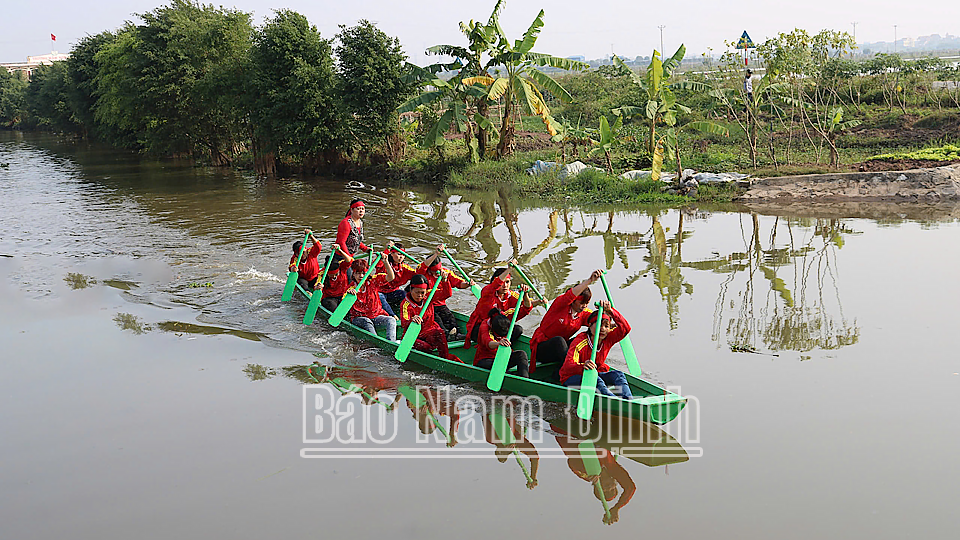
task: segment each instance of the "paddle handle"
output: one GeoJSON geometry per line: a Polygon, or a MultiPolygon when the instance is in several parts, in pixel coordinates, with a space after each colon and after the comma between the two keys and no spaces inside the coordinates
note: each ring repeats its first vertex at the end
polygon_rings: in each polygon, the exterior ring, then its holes
{"type": "Polygon", "coordinates": [[[405,257],[410,260],[419,264],[420,264],[420,261],[408,254],[402,249],[395,245],[388,248],[400,253],[405,257]]]}
{"type": "Polygon", "coordinates": [[[355,289],[359,291],[362,287],[365,282],[375,269],[381,257],[381,254],[377,254],[377,256],[373,259],[371,263],[368,263],[368,269],[360,281],[356,286],[355,289]]]}
{"type": "Polygon", "coordinates": [[[305,251],[306,247],[306,243],[309,238],[311,233],[306,233],[302,242],[301,250],[294,264],[294,270],[292,271],[297,271],[297,268],[299,268],[300,261],[305,251]]]}
{"type": "MultiPolygon", "coordinates": [[[[395,352],[395,359],[401,362],[405,362],[414,345],[417,338],[422,328],[420,323],[411,322],[404,334],[400,344],[395,352]]],[[[442,276],[437,279],[420,312],[419,316],[422,320],[432,300],[442,278],[442,276]]]]}
{"type": "MultiPolygon", "coordinates": [[[[640,377],[642,372],[631,338],[627,334],[619,343],[627,365],[629,373],[636,377],[640,377]]],[[[610,290],[606,281],[604,271],[600,277],[607,299],[613,309],[615,307],[614,302],[610,290]]]]}
{"type": "MultiPolygon", "coordinates": [[[[594,369],[585,369],[582,376],[580,392],[578,403],[577,412],[578,416],[583,419],[588,419],[592,417],[594,405],[594,400],[598,378],[598,371],[595,367],[594,369]]],[[[600,345],[599,340],[600,327],[602,323],[603,307],[598,301],[596,305],[598,309],[597,317],[595,323],[596,327],[591,351],[590,363],[595,364],[597,351],[600,345]]]]}
{"type": "MultiPolygon", "coordinates": [[[[470,282],[471,280],[467,274],[463,270],[459,265],[453,258],[446,249],[443,249],[443,252],[451,263],[456,269],[460,275],[465,281],[470,282]]],[[[475,297],[479,299],[481,294],[480,288],[475,285],[471,286],[471,290],[475,297]]]]}
{"type": "Polygon", "coordinates": [[[331,266],[334,259],[339,246],[334,243],[331,249],[331,253],[326,264],[322,275],[320,280],[321,288],[322,288],[325,281],[326,276],[331,266]]]}
{"type": "MultiPolygon", "coordinates": [[[[487,387],[492,391],[498,391],[501,389],[503,380],[509,363],[509,359],[512,352],[512,347],[501,345],[498,348],[487,382],[487,387]]],[[[507,339],[511,339],[513,331],[524,295],[524,291],[520,291],[517,305],[514,309],[514,313],[507,333],[507,339]]],[[[485,344],[480,346],[486,346],[485,344]]]]}
{"type": "Polygon", "coordinates": [[[541,301],[545,302],[546,304],[547,300],[532,283],[523,271],[518,266],[514,264],[510,264],[511,268],[516,271],[523,281],[531,288],[541,301]]]}

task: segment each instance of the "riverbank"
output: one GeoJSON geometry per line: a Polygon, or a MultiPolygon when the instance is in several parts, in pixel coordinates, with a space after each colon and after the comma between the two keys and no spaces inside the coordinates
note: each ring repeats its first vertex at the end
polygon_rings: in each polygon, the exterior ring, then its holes
{"type": "Polygon", "coordinates": [[[737,201],[787,202],[798,201],[833,202],[868,202],[877,201],[934,203],[960,200],[960,165],[893,171],[835,173],[756,179],[743,194],[736,198],[737,201]]]}

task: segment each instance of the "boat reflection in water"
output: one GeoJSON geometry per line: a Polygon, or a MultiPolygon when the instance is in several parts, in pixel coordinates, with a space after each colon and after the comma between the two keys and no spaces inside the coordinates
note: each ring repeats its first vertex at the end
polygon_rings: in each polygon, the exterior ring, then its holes
{"type": "Polygon", "coordinates": [[[521,400],[491,396],[491,402],[483,402],[483,397],[466,395],[453,399],[448,387],[414,386],[398,377],[385,376],[360,367],[326,366],[317,363],[299,369],[286,367],[285,374],[308,383],[329,383],[343,395],[356,395],[366,407],[383,407],[387,413],[409,414],[433,451],[440,447],[440,454],[430,453],[431,457],[488,457],[490,446],[499,463],[515,462],[523,476],[527,488],[532,490],[539,485],[539,472],[542,458],[564,459],[570,471],[590,486],[592,494],[603,506],[602,523],[609,524],[617,522],[621,511],[635,496],[637,485],[624,465],[627,459],[651,468],[688,461],[690,456],[678,440],[655,425],[641,421],[612,415],[599,415],[591,422],[582,421],[573,412],[557,415],[547,423],[533,410],[516,405],[521,400]],[[447,452],[438,445],[445,440],[447,452]]]}

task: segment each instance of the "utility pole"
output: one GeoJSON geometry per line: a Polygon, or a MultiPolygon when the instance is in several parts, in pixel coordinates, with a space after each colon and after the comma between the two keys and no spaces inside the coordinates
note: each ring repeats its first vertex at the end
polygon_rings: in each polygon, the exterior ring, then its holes
{"type": "Polygon", "coordinates": [[[658,27],[660,31],[660,36],[661,54],[661,58],[665,56],[665,52],[663,42],[663,29],[667,26],[663,25],[659,25],[658,27]]]}
{"type": "Polygon", "coordinates": [[[856,27],[858,23],[857,21],[853,21],[855,22],[851,22],[851,23],[853,27],[853,37],[855,44],[856,42],[856,27]]]}
{"type": "Polygon", "coordinates": [[[897,54],[897,26],[899,26],[895,24],[893,25],[894,31],[894,54],[897,54]]]}

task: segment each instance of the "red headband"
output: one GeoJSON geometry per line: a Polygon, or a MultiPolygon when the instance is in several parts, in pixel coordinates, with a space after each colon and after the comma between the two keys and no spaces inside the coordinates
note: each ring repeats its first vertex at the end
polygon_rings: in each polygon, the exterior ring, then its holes
{"type": "Polygon", "coordinates": [[[425,283],[421,284],[412,284],[411,282],[410,286],[411,288],[416,289],[420,288],[425,289],[429,288],[428,284],[425,283]]]}
{"type": "Polygon", "coordinates": [[[364,207],[365,205],[363,201],[357,201],[350,205],[350,209],[352,210],[352,209],[360,207],[364,207]]]}

